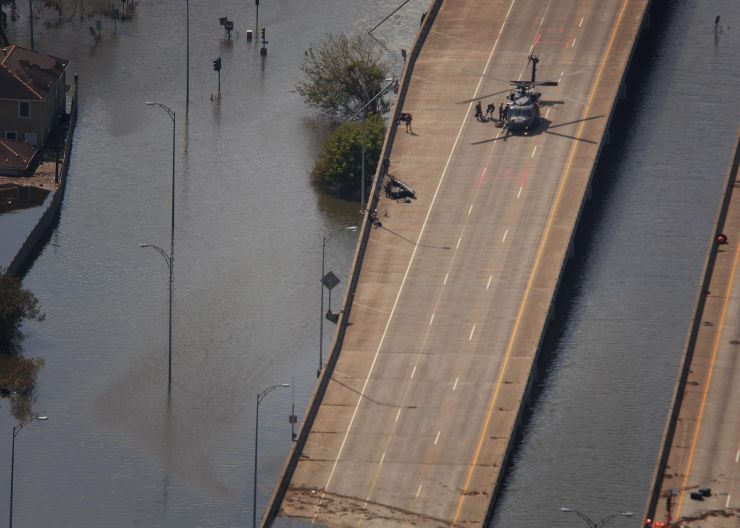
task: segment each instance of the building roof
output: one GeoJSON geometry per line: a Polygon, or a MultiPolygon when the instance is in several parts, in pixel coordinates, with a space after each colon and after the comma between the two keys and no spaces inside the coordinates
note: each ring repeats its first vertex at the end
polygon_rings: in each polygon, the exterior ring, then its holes
{"type": "Polygon", "coordinates": [[[0,139],[0,174],[23,173],[28,169],[38,149],[26,143],[10,140],[0,139]]]}
{"type": "Polygon", "coordinates": [[[42,100],[46,98],[55,83],[64,73],[69,61],[36,52],[14,45],[2,49],[3,52],[0,56],[0,93],[2,98],[29,100],[42,100]]]}

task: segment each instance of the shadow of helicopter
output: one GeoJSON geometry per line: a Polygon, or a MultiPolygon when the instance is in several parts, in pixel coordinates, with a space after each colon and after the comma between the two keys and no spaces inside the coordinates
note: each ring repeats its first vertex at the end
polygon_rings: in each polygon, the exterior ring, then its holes
{"type": "Polygon", "coordinates": [[[472,145],[480,145],[502,140],[506,141],[508,138],[522,136],[527,137],[536,136],[544,133],[590,144],[597,144],[597,142],[589,139],[574,136],[563,133],[555,132],[552,129],[558,128],[593,120],[604,118],[604,115],[597,115],[553,125],[549,119],[541,117],[539,125],[535,128],[530,130],[526,133],[513,133],[507,128],[503,129],[501,134],[494,138],[473,142],[469,143],[472,145]]]}

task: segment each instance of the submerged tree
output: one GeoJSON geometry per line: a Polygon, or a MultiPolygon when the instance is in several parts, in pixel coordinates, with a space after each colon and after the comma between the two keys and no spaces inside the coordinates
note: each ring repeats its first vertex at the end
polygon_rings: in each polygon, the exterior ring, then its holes
{"type": "Polygon", "coordinates": [[[359,34],[351,38],[344,35],[329,35],[318,49],[309,48],[305,53],[305,60],[300,68],[304,76],[295,86],[296,90],[304,99],[307,105],[317,108],[331,115],[348,118],[362,110],[362,118],[372,114],[384,114],[388,109],[387,103],[380,96],[363,109],[366,104],[384,88],[384,80],[387,76],[388,66],[382,59],[383,51],[375,45],[369,37],[359,34]]]}
{"type": "Polygon", "coordinates": [[[7,353],[11,348],[12,343],[20,335],[20,327],[25,319],[32,319],[42,321],[45,317],[41,311],[39,301],[30,290],[23,288],[20,280],[6,273],[0,267],[0,353],[7,353]]]}
{"type": "Polygon", "coordinates": [[[360,196],[360,190],[362,174],[362,146],[365,145],[365,183],[366,189],[372,183],[382,147],[385,127],[383,119],[377,115],[373,115],[362,121],[355,121],[342,124],[327,138],[311,173],[315,181],[322,187],[331,193],[346,198],[355,198],[360,196]]]}

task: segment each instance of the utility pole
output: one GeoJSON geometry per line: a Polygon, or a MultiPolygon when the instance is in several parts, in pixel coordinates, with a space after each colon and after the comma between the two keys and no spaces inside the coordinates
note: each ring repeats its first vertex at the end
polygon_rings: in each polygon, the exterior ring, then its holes
{"type": "Polygon", "coordinates": [[[33,18],[33,13],[32,0],[29,0],[29,4],[30,26],[30,36],[31,50],[35,52],[34,45],[34,39],[33,18]]]}
{"type": "Polygon", "coordinates": [[[186,0],[186,115],[189,107],[189,0],[186,0]]]}
{"type": "Polygon", "coordinates": [[[266,29],[262,27],[261,32],[261,42],[260,55],[264,56],[267,54],[267,50],[266,45],[267,47],[268,42],[266,39],[266,29]]]}

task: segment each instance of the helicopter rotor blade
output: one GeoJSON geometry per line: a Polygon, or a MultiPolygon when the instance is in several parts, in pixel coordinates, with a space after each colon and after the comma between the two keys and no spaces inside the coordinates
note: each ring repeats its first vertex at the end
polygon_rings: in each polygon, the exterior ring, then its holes
{"type": "Polygon", "coordinates": [[[542,82],[538,82],[532,83],[536,86],[558,86],[558,81],[540,81],[542,82]]]}
{"type": "Polygon", "coordinates": [[[506,90],[502,90],[495,92],[478,96],[467,100],[457,102],[456,104],[467,104],[476,101],[480,100],[497,95],[499,95],[505,93],[510,92],[510,89],[504,89],[506,90]]]}
{"type": "Polygon", "coordinates": [[[462,72],[467,73],[473,74],[484,78],[493,80],[504,83],[510,82],[499,78],[486,74],[476,71],[460,67],[457,69],[462,72]]]}
{"type": "MultiPolygon", "coordinates": [[[[587,103],[579,100],[570,98],[562,95],[558,95],[557,97],[579,105],[582,106],[586,106],[587,103]]],[[[542,100],[540,104],[547,105],[563,104],[565,101],[553,100],[542,100]]]]}
{"type": "Polygon", "coordinates": [[[546,85],[551,86],[544,83],[552,82],[556,83],[552,86],[557,86],[560,81],[565,78],[583,73],[585,71],[592,69],[592,67],[587,67],[564,74],[558,77],[557,80],[553,79],[548,81],[540,82],[535,83],[538,85],[546,85]]]}

